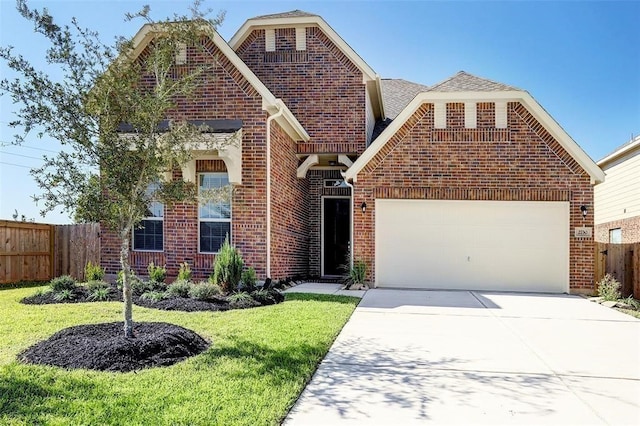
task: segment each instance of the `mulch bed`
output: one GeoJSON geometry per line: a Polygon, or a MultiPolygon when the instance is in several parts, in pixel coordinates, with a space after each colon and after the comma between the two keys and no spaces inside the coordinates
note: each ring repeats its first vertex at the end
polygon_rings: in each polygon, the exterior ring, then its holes
{"type": "Polygon", "coordinates": [[[134,323],[134,338],[124,338],[123,322],[73,326],[63,330],[27,349],[18,356],[20,360],[27,363],[55,366],[71,369],[87,369],[103,371],[128,372],[146,368],[171,365],[203,352],[209,347],[209,343],[193,331],[171,324],[158,322],[134,323]]]}
{"type": "MultiPolygon", "coordinates": [[[[274,289],[270,289],[267,296],[256,296],[250,300],[230,301],[222,296],[209,300],[200,300],[189,298],[173,297],[168,299],[157,301],[141,298],[138,296],[133,295],[133,303],[139,306],[156,309],[165,310],[190,312],[205,311],[226,311],[234,309],[244,309],[275,304],[282,302],[285,298],[280,292],[274,289]]],[[[37,305],[46,304],[69,303],[81,303],[94,302],[88,298],[90,293],[84,287],[80,286],[74,290],[74,299],[60,301],[55,299],[53,292],[38,294],[24,298],[21,302],[25,304],[32,304],[37,305]]],[[[112,290],[107,301],[123,301],[122,291],[113,286],[112,290]]]]}

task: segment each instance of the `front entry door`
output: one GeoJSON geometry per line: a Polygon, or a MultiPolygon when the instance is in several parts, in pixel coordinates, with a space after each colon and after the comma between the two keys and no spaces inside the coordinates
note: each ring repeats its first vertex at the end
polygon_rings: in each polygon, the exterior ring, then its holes
{"type": "Polygon", "coordinates": [[[323,205],[323,275],[343,275],[345,272],[345,265],[349,265],[350,233],[350,198],[323,198],[323,205]]]}

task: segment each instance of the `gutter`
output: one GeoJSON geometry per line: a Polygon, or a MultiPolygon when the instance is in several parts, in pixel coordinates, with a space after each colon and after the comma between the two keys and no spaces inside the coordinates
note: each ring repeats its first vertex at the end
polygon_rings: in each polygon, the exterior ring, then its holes
{"type": "Polygon", "coordinates": [[[271,279],[271,136],[270,125],[273,120],[283,115],[284,111],[281,107],[279,103],[275,103],[278,111],[268,117],[266,123],[266,279],[271,279]]]}

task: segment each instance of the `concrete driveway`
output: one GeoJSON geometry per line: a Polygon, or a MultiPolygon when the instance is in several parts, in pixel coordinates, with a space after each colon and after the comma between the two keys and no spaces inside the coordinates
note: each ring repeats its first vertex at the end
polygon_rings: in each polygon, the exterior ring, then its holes
{"type": "Polygon", "coordinates": [[[374,290],[368,291],[285,421],[285,425],[396,424],[594,424],[640,424],[640,321],[577,296],[454,291],[374,290]]]}

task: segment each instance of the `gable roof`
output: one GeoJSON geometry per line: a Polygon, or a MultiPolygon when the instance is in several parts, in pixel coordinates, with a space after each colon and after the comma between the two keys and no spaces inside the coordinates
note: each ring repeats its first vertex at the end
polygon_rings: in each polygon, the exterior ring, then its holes
{"type": "Polygon", "coordinates": [[[376,115],[380,117],[384,117],[385,113],[381,94],[382,92],[379,75],[353,50],[323,18],[317,15],[297,10],[292,11],[255,17],[247,20],[228,42],[229,46],[235,51],[239,48],[247,37],[256,29],[277,28],[306,27],[318,27],[363,74],[363,82],[369,91],[372,104],[376,115]]]}
{"type": "MultiPolygon", "coordinates": [[[[545,128],[590,176],[593,184],[604,181],[605,175],[601,169],[528,92],[520,90],[504,90],[495,91],[481,90],[456,90],[446,91],[430,90],[426,92],[419,93],[389,125],[380,134],[346,172],[345,179],[356,182],[358,173],[367,165],[422,104],[426,103],[443,102],[521,102],[538,122],[542,124],[545,128]]],[[[441,89],[444,83],[458,87],[456,82],[474,85],[480,84],[483,88],[488,84],[496,84],[500,87],[511,88],[509,86],[476,77],[466,73],[459,73],[451,78],[444,81],[438,85],[441,89]]]]}
{"type": "Polygon", "coordinates": [[[430,87],[428,91],[441,92],[471,92],[469,91],[482,92],[511,91],[521,91],[521,89],[491,80],[475,76],[464,71],[459,71],[458,73],[430,87]]]}
{"type": "MultiPolygon", "coordinates": [[[[208,24],[202,24],[202,32],[207,35],[218,49],[226,56],[231,63],[240,73],[262,97],[263,109],[271,114],[276,112],[282,110],[283,114],[276,118],[276,122],[287,132],[292,139],[299,141],[308,141],[310,137],[304,128],[284,103],[281,99],[276,98],[271,92],[236,54],[212,26],[208,24]]],[[[132,48],[127,56],[131,59],[137,58],[156,35],[163,32],[163,26],[172,24],[145,24],[133,38],[132,48]]]]}
{"type": "Polygon", "coordinates": [[[382,79],[381,83],[384,107],[386,118],[395,119],[398,115],[411,101],[417,94],[429,90],[429,87],[421,84],[412,82],[402,79],[382,79]]]}
{"type": "Polygon", "coordinates": [[[640,151],[640,134],[619,147],[609,154],[597,162],[598,166],[602,167],[611,162],[621,158],[625,155],[630,153],[636,150],[640,151]]]}

